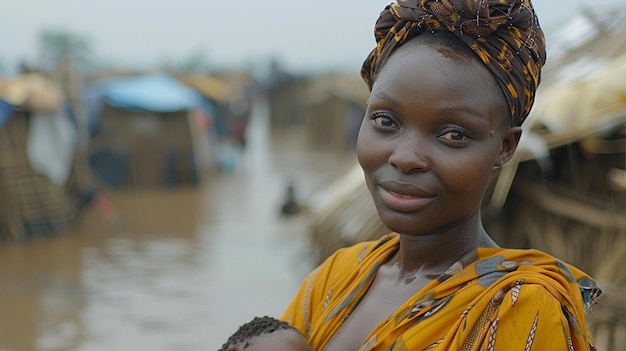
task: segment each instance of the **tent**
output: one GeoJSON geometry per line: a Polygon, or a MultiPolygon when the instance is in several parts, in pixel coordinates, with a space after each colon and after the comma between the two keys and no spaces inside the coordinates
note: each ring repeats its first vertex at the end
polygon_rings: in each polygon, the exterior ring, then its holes
{"type": "Polygon", "coordinates": [[[201,138],[205,137],[200,119],[207,118],[206,110],[210,104],[200,93],[168,75],[162,74],[152,74],[126,77],[119,77],[95,81],[86,85],[85,92],[91,138],[90,143],[90,162],[95,175],[107,185],[114,188],[134,187],[139,188],[148,188],[199,184],[201,176],[203,144],[201,138]]]}
{"type": "Polygon", "coordinates": [[[71,112],[66,106],[64,97],[59,86],[41,73],[29,73],[3,81],[0,90],[0,240],[25,240],[35,237],[56,234],[68,227],[82,207],[87,202],[92,190],[87,163],[78,151],[76,137],[78,133],[71,112]]]}

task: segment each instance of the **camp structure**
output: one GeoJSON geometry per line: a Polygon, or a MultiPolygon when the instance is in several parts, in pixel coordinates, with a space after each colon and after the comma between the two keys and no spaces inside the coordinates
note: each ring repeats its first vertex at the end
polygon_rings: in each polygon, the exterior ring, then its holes
{"type": "Polygon", "coordinates": [[[22,241],[37,237],[53,235],[65,230],[72,222],[93,191],[87,160],[77,151],[78,130],[60,87],[47,77],[40,73],[31,72],[12,78],[0,79],[0,241],[22,241]]]}
{"type": "Polygon", "coordinates": [[[235,71],[231,72],[217,72],[210,75],[206,74],[197,74],[177,75],[175,78],[201,93],[207,99],[213,102],[213,108],[211,112],[213,116],[212,123],[213,134],[221,141],[230,138],[236,138],[236,133],[235,122],[237,118],[243,118],[247,121],[251,112],[254,92],[254,81],[250,73],[245,71],[235,71]]]}
{"type": "Polygon", "coordinates": [[[84,89],[88,114],[90,134],[90,164],[95,177],[108,187],[115,189],[131,188],[142,189],[196,185],[201,181],[204,163],[203,156],[206,151],[203,147],[202,138],[206,137],[202,120],[208,117],[206,111],[212,103],[195,90],[166,74],[145,74],[136,76],[117,77],[89,82],[84,89]]]}
{"type": "Polygon", "coordinates": [[[304,98],[308,83],[308,77],[294,75],[282,69],[280,65],[275,61],[270,64],[270,71],[263,84],[262,89],[266,95],[269,111],[269,119],[270,127],[275,130],[286,129],[300,124],[303,111],[304,98]]]}
{"type": "MultiPolygon", "coordinates": [[[[626,342],[626,270],[622,267],[626,254],[626,24],[625,10],[612,10],[600,13],[588,12],[566,24],[547,41],[551,43],[550,60],[544,71],[533,113],[524,124],[524,131],[515,157],[494,175],[483,206],[484,224],[499,244],[506,247],[535,248],[545,251],[584,270],[597,280],[603,292],[597,305],[591,307],[588,317],[588,323],[598,350],[622,350],[626,342]]],[[[366,189],[362,172],[355,163],[353,169],[310,200],[311,217],[310,237],[318,264],[337,249],[360,241],[378,238],[387,231],[378,218],[373,204],[366,189]]]]}
{"type": "Polygon", "coordinates": [[[334,74],[329,74],[313,78],[309,82],[304,94],[303,105],[302,124],[306,133],[307,143],[314,148],[341,152],[354,149],[357,134],[366,108],[366,104],[369,93],[366,85],[358,75],[334,74]]]}
{"type": "Polygon", "coordinates": [[[250,72],[245,70],[228,71],[214,72],[210,74],[199,74],[177,75],[177,79],[198,91],[206,98],[214,102],[211,114],[210,138],[209,145],[210,152],[211,170],[227,173],[235,172],[241,164],[241,152],[246,150],[248,138],[248,127],[250,123],[257,88],[255,80],[250,72]]]}

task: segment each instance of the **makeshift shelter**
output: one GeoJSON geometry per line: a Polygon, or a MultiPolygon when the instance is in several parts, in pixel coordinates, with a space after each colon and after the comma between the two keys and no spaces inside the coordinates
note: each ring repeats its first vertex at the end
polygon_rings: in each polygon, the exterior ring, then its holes
{"type": "Polygon", "coordinates": [[[212,127],[215,135],[219,138],[225,138],[228,134],[228,109],[229,103],[235,93],[235,91],[229,86],[215,77],[206,75],[179,75],[175,78],[200,93],[208,100],[213,102],[213,109],[209,112],[212,116],[212,127]]]}
{"type": "Polygon", "coordinates": [[[207,117],[206,104],[211,104],[197,92],[168,75],[159,74],[121,77],[93,82],[86,86],[91,135],[90,146],[90,162],[95,176],[112,188],[132,187],[137,189],[198,184],[200,180],[203,166],[203,144],[201,140],[205,135],[202,119],[207,117]]]}
{"type": "Polygon", "coordinates": [[[304,95],[307,85],[307,78],[295,76],[284,71],[275,62],[271,65],[269,77],[265,83],[264,90],[267,96],[270,118],[270,126],[274,129],[282,129],[301,124],[301,119],[304,95]]]}
{"type": "Polygon", "coordinates": [[[93,190],[89,183],[90,177],[86,159],[77,153],[76,142],[78,133],[59,86],[41,74],[37,73],[30,73],[0,82],[0,241],[11,240],[24,240],[34,237],[56,234],[68,226],[85,203],[93,190]]]}
{"type": "Polygon", "coordinates": [[[324,149],[342,152],[354,148],[359,127],[364,114],[369,93],[366,85],[358,75],[324,75],[311,80],[306,93],[303,108],[303,124],[306,134],[308,144],[317,149],[324,149]]]}
{"type": "Polygon", "coordinates": [[[252,107],[253,92],[253,82],[252,78],[248,72],[232,72],[229,74],[223,73],[220,75],[180,75],[175,78],[201,93],[207,99],[213,102],[213,134],[222,142],[228,139],[237,139],[241,142],[242,136],[238,135],[237,122],[244,120],[246,127],[249,119],[252,107]]]}
{"type": "Polygon", "coordinates": [[[241,152],[245,150],[248,144],[248,132],[256,91],[256,85],[249,71],[225,71],[209,75],[181,75],[176,78],[200,92],[208,99],[215,102],[212,114],[212,123],[210,127],[210,139],[211,157],[216,170],[227,173],[233,172],[239,167],[241,152]]]}
{"type": "MultiPolygon", "coordinates": [[[[589,315],[588,322],[599,350],[621,350],[626,341],[626,270],[620,268],[626,253],[626,89],[626,13],[623,9],[612,9],[606,12],[586,15],[575,19],[548,41],[554,49],[544,72],[533,113],[527,122],[516,156],[494,176],[483,206],[483,217],[488,230],[500,245],[511,247],[531,247],[546,251],[581,268],[597,279],[604,293],[589,315]]],[[[310,233],[319,263],[337,249],[364,240],[378,238],[386,230],[379,220],[364,183],[363,175],[355,164],[355,169],[312,199],[312,225],[310,233]]]]}

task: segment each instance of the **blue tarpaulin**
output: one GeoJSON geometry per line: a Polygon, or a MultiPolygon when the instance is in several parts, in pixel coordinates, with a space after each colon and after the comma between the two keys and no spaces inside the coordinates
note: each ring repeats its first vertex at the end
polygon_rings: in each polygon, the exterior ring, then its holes
{"type": "Polygon", "coordinates": [[[204,109],[204,98],[200,93],[166,74],[152,74],[137,76],[112,78],[93,82],[85,86],[84,97],[88,115],[89,130],[92,134],[99,124],[102,105],[105,102],[116,108],[140,112],[167,113],[190,110],[204,109]]]}
{"type": "Polygon", "coordinates": [[[160,113],[168,113],[186,110],[191,110],[199,108],[201,104],[201,95],[195,90],[187,86],[175,79],[167,75],[160,74],[131,77],[115,78],[102,82],[101,88],[102,98],[112,106],[123,109],[127,109],[160,113]]]}
{"type": "MultiPolygon", "coordinates": [[[[107,117],[102,115],[102,108],[105,103],[117,109],[135,112],[143,112],[163,114],[185,111],[205,110],[212,105],[200,93],[166,74],[152,74],[137,76],[112,78],[93,82],[85,86],[84,99],[88,114],[90,134],[94,135],[98,130],[100,120],[107,117]]],[[[103,149],[91,151],[89,159],[91,168],[96,175],[108,185],[115,188],[122,187],[133,161],[132,149],[124,151],[103,149]]],[[[154,171],[163,173],[163,185],[170,186],[179,184],[176,171],[178,163],[185,157],[192,157],[192,167],[194,161],[193,154],[176,154],[172,149],[154,150],[163,153],[163,167],[154,171]]],[[[127,118],[132,118],[132,112],[127,118]]]]}
{"type": "Polygon", "coordinates": [[[2,100],[0,100],[0,128],[8,121],[12,114],[14,109],[14,106],[2,100]]]}

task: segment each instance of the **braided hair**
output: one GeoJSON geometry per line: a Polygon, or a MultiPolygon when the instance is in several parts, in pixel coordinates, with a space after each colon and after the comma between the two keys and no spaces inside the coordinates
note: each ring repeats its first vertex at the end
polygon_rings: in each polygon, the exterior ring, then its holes
{"type": "Polygon", "coordinates": [[[244,351],[250,344],[251,339],[258,336],[269,334],[282,329],[289,330],[287,329],[297,330],[288,323],[269,316],[265,316],[261,317],[256,317],[252,320],[240,326],[238,330],[232,335],[229,338],[218,351],[244,351]]]}

